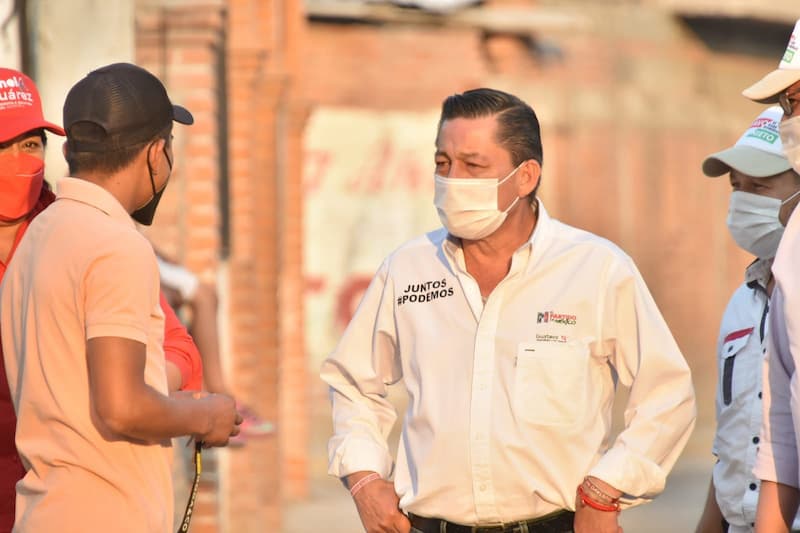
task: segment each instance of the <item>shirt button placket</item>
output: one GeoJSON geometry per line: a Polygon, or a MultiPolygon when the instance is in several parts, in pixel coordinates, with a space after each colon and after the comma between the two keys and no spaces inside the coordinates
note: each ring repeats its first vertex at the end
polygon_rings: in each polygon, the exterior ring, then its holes
{"type": "Polygon", "coordinates": [[[471,410],[470,425],[472,437],[471,448],[471,460],[474,498],[478,519],[482,521],[495,521],[499,520],[494,500],[493,488],[491,479],[490,454],[491,443],[489,438],[491,405],[491,383],[493,371],[496,329],[491,308],[485,308],[477,329],[473,358],[473,376],[471,398],[471,410]]]}

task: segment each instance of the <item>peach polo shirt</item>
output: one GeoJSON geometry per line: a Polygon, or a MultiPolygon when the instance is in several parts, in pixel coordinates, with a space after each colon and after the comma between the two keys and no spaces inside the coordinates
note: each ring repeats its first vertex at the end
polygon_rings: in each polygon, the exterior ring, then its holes
{"type": "Polygon", "coordinates": [[[111,531],[129,533],[171,531],[173,517],[170,442],[135,442],[111,433],[96,423],[90,398],[85,342],[95,337],[121,337],[147,344],[145,382],[161,393],[168,394],[163,348],[164,316],[159,304],[159,281],[156,258],[148,241],[140,234],[123,206],[104,188],[83,180],[64,177],[59,183],[57,201],[33,221],[17,249],[0,286],[0,327],[10,390],[18,420],[16,443],[27,473],[17,486],[16,533],[52,531],[77,532],[111,531]]]}

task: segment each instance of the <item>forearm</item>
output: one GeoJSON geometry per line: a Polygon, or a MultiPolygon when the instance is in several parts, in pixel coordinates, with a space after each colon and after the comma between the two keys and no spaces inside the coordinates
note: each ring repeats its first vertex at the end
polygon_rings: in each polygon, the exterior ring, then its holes
{"type": "Polygon", "coordinates": [[[188,394],[165,396],[144,383],[139,393],[130,403],[130,408],[120,409],[113,413],[101,415],[101,420],[114,432],[128,438],[149,441],[156,441],[184,435],[201,435],[209,431],[211,423],[203,399],[195,398],[188,394]]]}
{"type": "Polygon", "coordinates": [[[716,499],[716,493],[714,483],[712,478],[709,484],[709,488],[703,512],[701,516],[695,532],[698,533],[722,533],[722,527],[723,517],[716,499]]]}
{"type": "Polygon", "coordinates": [[[208,398],[196,399],[191,395],[182,394],[171,397],[161,393],[145,381],[146,359],[145,345],[135,340],[117,337],[100,337],[87,340],[87,361],[89,377],[91,405],[97,419],[112,432],[126,437],[151,441],[189,434],[205,434],[209,429],[211,423],[204,405],[208,402],[208,398]]]}
{"type": "Polygon", "coordinates": [[[205,387],[208,391],[214,393],[227,393],[220,357],[217,321],[217,312],[218,308],[216,290],[213,285],[201,284],[198,288],[194,299],[191,303],[192,315],[192,322],[191,333],[199,351],[203,362],[205,387]]]}
{"type": "Polygon", "coordinates": [[[363,470],[363,471],[354,472],[348,475],[341,478],[343,484],[349,491],[355,485],[362,479],[368,476],[376,473],[377,472],[363,470]]]}
{"type": "Polygon", "coordinates": [[[789,533],[800,502],[800,492],[797,488],[779,483],[764,480],[761,484],[756,519],[756,530],[760,533],[789,533]]]}

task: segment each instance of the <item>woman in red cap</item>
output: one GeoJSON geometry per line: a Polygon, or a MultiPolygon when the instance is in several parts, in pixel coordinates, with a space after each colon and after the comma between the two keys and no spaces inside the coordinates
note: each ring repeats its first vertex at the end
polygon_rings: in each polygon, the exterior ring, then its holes
{"type": "MultiPolygon", "coordinates": [[[[38,90],[32,80],[24,73],[0,67],[0,281],[31,220],[55,200],[55,196],[44,178],[44,152],[47,141],[45,130],[64,137],[65,133],[61,127],[44,119],[38,90]]],[[[15,517],[15,485],[27,472],[17,453],[15,442],[16,417],[8,385],[4,363],[0,365],[0,533],[11,533],[15,517]]],[[[191,337],[161,294],[161,307],[165,314],[164,350],[167,361],[167,373],[170,390],[200,390],[202,386],[202,366],[199,353],[191,337]]]]}
{"type": "MultiPolygon", "coordinates": [[[[18,71],[2,68],[0,72],[0,192],[0,280],[3,275],[16,247],[32,219],[56,198],[44,178],[44,151],[47,139],[45,130],[61,136],[66,135],[62,128],[44,119],[38,91],[30,78],[18,71]]],[[[15,483],[26,474],[16,450],[14,440],[16,420],[12,402],[10,397],[4,365],[0,365],[0,533],[10,532],[13,525],[15,502],[15,483]]]]}

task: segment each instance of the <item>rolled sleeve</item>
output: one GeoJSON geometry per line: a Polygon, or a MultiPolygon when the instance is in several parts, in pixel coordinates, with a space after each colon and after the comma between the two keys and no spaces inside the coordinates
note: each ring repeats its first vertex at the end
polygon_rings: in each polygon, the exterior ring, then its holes
{"type": "Polygon", "coordinates": [[[625,493],[624,504],[630,505],[650,500],[663,490],[667,476],[687,442],[693,428],[696,416],[695,396],[689,368],[656,305],[634,265],[630,262],[619,267],[612,274],[605,305],[603,338],[614,348],[611,361],[617,372],[621,383],[631,388],[624,415],[625,427],[609,450],[601,456],[589,474],[603,480],[625,493]]]}
{"type": "Polygon", "coordinates": [[[323,363],[320,377],[329,385],[332,405],[334,433],[329,442],[329,473],[340,478],[361,470],[375,471],[387,479],[393,471],[393,461],[387,441],[397,416],[394,408],[387,398],[387,385],[398,381],[402,375],[397,361],[396,336],[393,315],[393,299],[390,286],[387,282],[388,266],[385,262],[370,284],[352,320],[335,350],[323,363]]]}
{"type": "Polygon", "coordinates": [[[193,339],[168,303],[163,293],[159,294],[159,302],[165,317],[164,348],[165,359],[177,367],[181,375],[181,383],[180,390],[187,390],[198,391],[202,389],[203,381],[203,370],[201,356],[193,339]]]}

